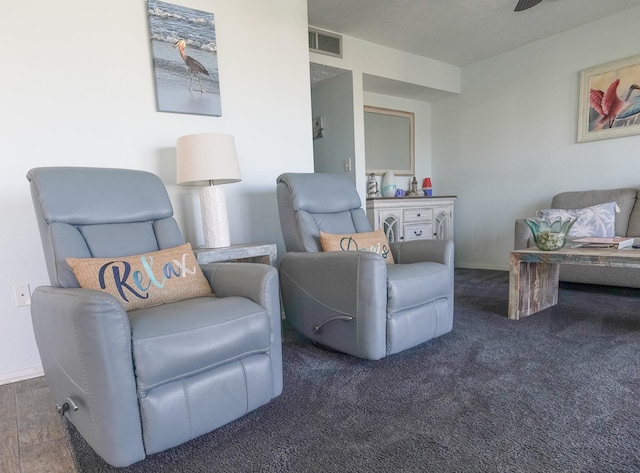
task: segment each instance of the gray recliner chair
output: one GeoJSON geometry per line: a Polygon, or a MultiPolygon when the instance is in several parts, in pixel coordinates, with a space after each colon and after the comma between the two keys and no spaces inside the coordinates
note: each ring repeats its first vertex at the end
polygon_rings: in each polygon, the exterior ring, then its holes
{"type": "Polygon", "coordinates": [[[345,176],[330,174],[307,174],[285,173],[277,178],[277,197],[282,231],[287,251],[279,266],[282,298],[286,319],[296,330],[316,343],[344,353],[367,359],[378,359],[408,349],[452,330],[454,299],[453,286],[454,280],[453,241],[425,240],[391,243],[390,249],[397,264],[387,265],[381,255],[370,252],[322,252],[318,233],[346,234],[370,232],[371,228],[353,182],[345,176]]]}
{"type": "Polygon", "coordinates": [[[106,462],[117,467],[127,466],[152,454],[175,446],[213,430],[269,402],[282,392],[281,319],[277,270],[268,265],[241,263],[202,264],[202,271],[216,294],[127,311],[114,296],[101,291],[81,288],[65,258],[123,257],[175,247],[184,243],[166,190],[160,178],[148,172],[119,169],[55,167],[32,169],[28,174],[51,286],[36,288],[32,296],[32,320],[47,383],[60,410],[88,443],[106,462]]]}

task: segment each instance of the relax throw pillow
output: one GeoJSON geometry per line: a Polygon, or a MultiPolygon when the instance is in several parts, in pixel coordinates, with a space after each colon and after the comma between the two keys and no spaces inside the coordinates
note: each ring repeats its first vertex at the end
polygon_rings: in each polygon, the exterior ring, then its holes
{"type": "Polygon", "coordinates": [[[556,219],[560,218],[564,220],[573,217],[577,217],[577,220],[569,231],[569,237],[611,237],[615,236],[615,224],[616,202],[595,205],[581,209],[550,209],[538,211],[538,216],[542,218],[556,219]]]}
{"type": "Polygon", "coordinates": [[[118,258],[67,258],[67,263],[71,268],[81,287],[103,291],[113,295],[128,311],[139,308],[148,307],[190,298],[213,295],[211,287],[199,266],[189,243],[180,246],[155,252],[118,258]]]}
{"type": "Polygon", "coordinates": [[[368,232],[348,234],[331,234],[320,231],[320,240],[323,251],[370,251],[381,255],[387,264],[394,264],[393,256],[390,250],[388,241],[383,230],[378,230],[373,232],[368,232]]]}

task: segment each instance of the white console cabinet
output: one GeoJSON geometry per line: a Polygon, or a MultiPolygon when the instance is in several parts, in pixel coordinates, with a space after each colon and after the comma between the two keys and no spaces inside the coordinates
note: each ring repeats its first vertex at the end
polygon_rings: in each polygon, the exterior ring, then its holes
{"type": "Polygon", "coordinates": [[[389,242],[406,241],[424,239],[453,239],[453,217],[455,196],[445,196],[441,197],[416,197],[394,198],[367,198],[367,214],[369,222],[374,230],[383,229],[389,242]]]}

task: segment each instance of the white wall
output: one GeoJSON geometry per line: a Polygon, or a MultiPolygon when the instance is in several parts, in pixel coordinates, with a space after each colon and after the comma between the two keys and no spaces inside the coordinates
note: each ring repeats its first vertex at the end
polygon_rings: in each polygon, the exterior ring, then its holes
{"type": "Polygon", "coordinates": [[[59,165],[121,167],[147,170],[158,173],[168,187],[179,223],[188,241],[195,245],[201,244],[197,189],[175,186],[175,141],[181,135],[211,131],[229,132],[236,137],[243,182],[227,186],[232,242],[277,242],[281,253],[284,249],[277,216],[274,179],[283,171],[313,172],[306,2],[298,0],[261,1],[174,0],[182,5],[215,13],[218,44],[222,107],[222,118],[156,112],[145,0],[113,0],[107,6],[83,0],[48,2],[25,0],[5,3],[0,20],[0,37],[3,47],[0,98],[2,121],[0,136],[4,170],[0,175],[0,242],[4,263],[0,278],[0,384],[40,374],[40,362],[32,331],[29,307],[16,308],[12,288],[14,283],[27,282],[32,288],[49,283],[25,174],[31,167],[59,165]]]}
{"type": "MultiPolygon", "coordinates": [[[[343,58],[338,58],[315,53],[310,54],[311,62],[353,71],[353,91],[356,185],[363,201],[366,197],[367,177],[365,172],[364,125],[363,105],[376,105],[384,107],[383,103],[390,103],[389,108],[416,107],[420,114],[428,114],[424,106],[418,105],[420,101],[410,100],[404,102],[397,97],[384,98],[381,94],[368,93],[367,98],[371,103],[365,102],[365,92],[363,88],[363,75],[367,74],[407,84],[414,84],[421,87],[456,94],[460,92],[461,82],[461,72],[459,67],[389,48],[348,36],[343,36],[343,58]]],[[[416,173],[429,173],[429,162],[416,165],[416,173]]],[[[423,159],[429,159],[425,152],[423,159]]]]}
{"type": "Polygon", "coordinates": [[[324,125],[323,136],[313,140],[314,164],[314,172],[321,172],[348,175],[355,183],[355,162],[353,92],[353,84],[352,73],[348,72],[323,81],[313,86],[311,93],[312,99],[312,113],[314,118],[322,117],[324,125]],[[345,172],[344,160],[351,159],[351,171],[345,172]]]}
{"type": "Polygon", "coordinates": [[[640,186],[640,136],[621,138],[576,144],[579,72],[586,68],[637,54],[640,41],[640,11],[639,7],[463,68],[462,94],[432,104],[433,136],[433,172],[438,193],[457,195],[455,222],[456,265],[460,267],[507,269],[509,253],[513,248],[514,219],[534,215],[536,209],[547,207],[553,195],[561,191],[640,186]]]}

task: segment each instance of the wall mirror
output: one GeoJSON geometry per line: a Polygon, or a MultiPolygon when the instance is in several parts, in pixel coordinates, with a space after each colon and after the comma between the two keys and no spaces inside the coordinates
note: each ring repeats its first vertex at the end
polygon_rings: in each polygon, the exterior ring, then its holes
{"type": "Polygon", "coordinates": [[[370,106],[364,106],[365,155],[366,174],[372,173],[380,175],[387,171],[392,171],[397,175],[407,175],[412,176],[415,172],[414,113],[370,106]]]}

